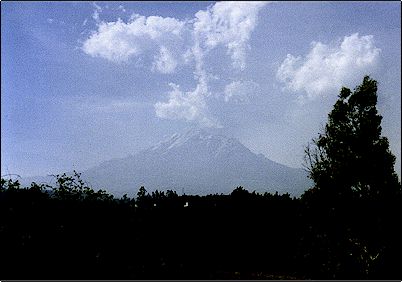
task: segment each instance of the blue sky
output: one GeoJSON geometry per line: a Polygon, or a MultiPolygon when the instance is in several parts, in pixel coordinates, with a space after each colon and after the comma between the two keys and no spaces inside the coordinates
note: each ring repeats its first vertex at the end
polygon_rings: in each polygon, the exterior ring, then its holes
{"type": "Polygon", "coordinates": [[[378,107],[383,117],[383,134],[389,138],[392,152],[397,156],[396,171],[401,174],[401,7],[399,2],[195,2],[1,2],[1,174],[16,173],[23,176],[42,175],[75,169],[83,170],[109,159],[133,154],[152,145],[168,135],[185,130],[189,126],[206,127],[237,138],[252,150],[280,163],[293,167],[301,167],[304,147],[322,128],[342,86],[353,88],[361,82],[364,75],[369,74],[379,82],[378,107]]]}

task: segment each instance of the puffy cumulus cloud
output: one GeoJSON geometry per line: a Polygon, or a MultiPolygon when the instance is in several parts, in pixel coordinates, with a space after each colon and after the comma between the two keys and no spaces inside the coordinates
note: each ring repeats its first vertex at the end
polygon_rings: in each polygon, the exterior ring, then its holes
{"type": "Polygon", "coordinates": [[[155,56],[155,59],[152,70],[156,70],[162,73],[173,73],[175,70],[177,65],[177,61],[172,54],[165,46],[161,46],[159,55],[155,56]]]}
{"type": "Polygon", "coordinates": [[[195,34],[207,49],[211,49],[221,44],[227,48],[232,60],[234,68],[245,69],[245,54],[246,50],[249,46],[247,42],[250,38],[250,34],[254,29],[257,23],[258,12],[268,2],[236,2],[227,1],[223,2],[219,2],[206,10],[197,12],[195,16],[194,29],[195,34]]]}
{"type": "Polygon", "coordinates": [[[126,24],[119,20],[117,22],[105,23],[100,23],[98,32],[91,35],[89,39],[85,41],[82,48],[85,53],[94,57],[101,57],[109,60],[115,62],[121,62],[126,61],[132,56],[141,52],[140,46],[135,44],[131,44],[131,40],[132,38],[129,34],[126,29],[126,24]]]}
{"type": "Polygon", "coordinates": [[[157,16],[144,17],[135,14],[127,24],[120,19],[115,22],[102,22],[98,24],[98,30],[91,35],[83,44],[82,49],[86,54],[96,57],[101,57],[117,63],[126,61],[133,56],[137,56],[152,48],[152,44],[159,46],[163,44],[176,43],[182,40],[181,36],[184,31],[184,27],[185,23],[173,18],[165,18],[157,16]]]}
{"type": "MultiPolygon", "coordinates": [[[[345,36],[342,42],[327,45],[320,42],[313,42],[311,50],[304,58],[300,56],[296,57],[290,54],[288,54],[286,59],[282,63],[277,72],[277,76],[278,80],[285,84],[286,89],[296,92],[300,92],[304,91],[307,95],[307,99],[312,99],[324,95],[331,91],[336,91],[343,85],[352,84],[366,74],[374,69],[378,62],[381,50],[375,47],[372,35],[362,36],[356,33],[349,36],[345,36]]],[[[302,100],[306,98],[304,95],[299,95],[302,100]]]]}
{"type": "Polygon", "coordinates": [[[157,102],[154,107],[155,107],[156,115],[161,118],[176,120],[184,120],[197,123],[201,126],[212,127],[218,127],[220,126],[218,122],[212,118],[208,116],[207,109],[206,98],[208,95],[206,86],[199,83],[194,91],[186,92],[181,91],[179,86],[173,83],[169,83],[173,90],[169,92],[169,98],[167,102],[157,102]]]}
{"type": "MultiPolygon", "coordinates": [[[[87,54],[104,58],[114,62],[126,61],[131,57],[140,55],[152,45],[166,48],[169,41],[174,49],[181,45],[186,45],[183,50],[177,51],[177,57],[182,57],[183,63],[188,62],[189,55],[193,56],[199,66],[200,52],[205,53],[219,45],[226,47],[235,67],[241,69],[245,69],[245,59],[246,51],[249,47],[248,42],[257,22],[258,11],[268,2],[219,2],[204,10],[198,11],[192,21],[181,21],[174,18],[155,16],[144,17],[134,13],[126,24],[120,19],[114,22],[101,22],[99,16],[103,9],[94,3],[95,8],[93,18],[97,21],[98,29],[84,42],[82,49],[87,54]]],[[[162,49],[160,56],[156,56],[156,65],[164,57],[169,56],[166,49],[162,49]]],[[[166,71],[166,67],[161,67],[162,72],[166,71]]]]}
{"type": "Polygon", "coordinates": [[[260,86],[256,83],[252,81],[234,81],[229,84],[225,86],[224,94],[224,98],[225,102],[233,102],[237,104],[246,104],[251,102],[253,98],[259,95],[260,93],[260,86]]]}
{"type": "MultiPolygon", "coordinates": [[[[268,2],[218,2],[204,10],[198,11],[193,19],[183,21],[173,18],[154,16],[145,17],[134,13],[126,24],[120,19],[114,22],[97,22],[98,28],[83,44],[82,50],[89,55],[96,57],[101,57],[116,63],[127,62],[130,58],[154,52],[151,70],[166,74],[173,73],[180,64],[187,64],[192,66],[196,86],[194,91],[182,92],[176,84],[170,84],[173,90],[168,92],[168,102],[158,102],[154,105],[157,116],[162,118],[195,122],[203,126],[219,126],[219,124],[208,112],[207,102],[210,96],[209,87],[209,79],[215,75],[208,72],[206,66],[207,53],[219,46],[225,47],[234,67],[241,70],[245,68],[245,62],[246,52],[249,47],[248,42],[257,22],[258,11],[268,2]]],[[[249,97],[249,91],[255,91],[255,85],[250,82],[240,82],[228,86],[223,100],[244,103],[249,97]]]]}

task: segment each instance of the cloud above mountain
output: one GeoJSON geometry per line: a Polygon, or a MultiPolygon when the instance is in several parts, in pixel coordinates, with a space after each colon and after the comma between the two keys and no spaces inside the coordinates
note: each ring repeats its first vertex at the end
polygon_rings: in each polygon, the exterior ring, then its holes
{"type": "Polygon", "coordinates": [[[231,57],[234,68],[244,69],[246,64],[245,60],[246,54],[246,49],[249,48],[248,42],[252,31],[256,28],[258,12],[268,2],[219,2],[206,10],[197,12],[195,16],[194,29],[197,39],[201,42],[203,47],[208,50],[216,47],[221,44],[227,48],[227,52],[231,57]]]}
{"type": "MultiPolygon", "coordinates": [[[[208,111],[208,102],[210,102],[211,92],[209,79],[215,75],[206,69],[209,62],[206,58],[209,52],[219,47],[223,47],[231,61],[234,71],[243,71],[246,66],[246,52],[250,49],[249,42],[251,34],[257,24],[257,17],[260,10],[268,2],[219,2],[203,10],[198,11],[191,20],[180,20],[175,18],[155,16],[146,17],[134,13],[127,23],[120,19],[116,21],[106,22],[98,20],[101,9],[98,5],[95,10],[97,25],[97,29],[83,42],[82,49],[85,53],[93,57],[100,57],[115,63],[123,63],[135,58],[151,54],[153,61],[149,67],[151,71],[163,74],[173,74],[180,65],[191,65],[196,86],[191,90],[183,91],[173,82],[167,83],[174,89],[167,93],[168,100],[155,103],[155,114],[161,118],[186,121],[209,127],[220,127],[219,121],[208,111]]],[[[229,90],[223,93],[222,100],[228,101],[232,94],[229,90]]]]}
{"type": "Polygon", "coordinates": [[[173,73],[175,70],[177,65],[177,61],[173,56],[171,52],[165,46],[161,46],[159,54],[155,56],[155,60],[153,66],[153,70],[156,70],[162,73],[173,73]]]}
{"type": "Polygon", "coordinates": [[[100,57],[116,63],[125,62],[134,57],[139,56],[148,51],[155,51],[155,46],[159,46],[166,55],[169,52],[166,46],[169,42],[175,45],[182,40],[181,36],[185,31],[185,22],[172,18],[165,18],[157,16],[146,17],[138,15],[133,15],[127,24],[120,19],[114,22],[100,22],[98,25],[98,30],[94,32],[83,44],[82,48],[85,53],[94,57],[100,57]]]}
{"type": "Polygon", "coordinates": [[[377,66],[379,60],[381,49],[377,48],[374,43],[374,39],[372,35],[360,36],[357,32],[349,36],[345,36],[342,41],[326,44],[319,42],[312,42],[310,52],[304,56],[294,56],[289,53],[280,66],[277,72],[277,79],[284,84],[286,90],[297,92],[300,97],[306,97],[311,100],[326,94],[330,91],[337,90],[343,85],[347,85],[352,84],[377,66]]]}
{"type": "Polygon", "coordinates": [[[154,105],[157,116],[164,118],[175,120],[195,121],[199,126],[206,127],[220,127],[219,122],[209,117],[206,102],[206,86],[202,84],[198,84],[196,90],[188,92],[183,92],[178,85],[172,83],[168,84],[173,88],[169,93],[169,98],[167,102],[158,102],[154,105]]]}
{"type": "Polygon", "coordinates": [[[253,81],[234,81],[229,84],[225,86],[224,95],[224,100],[227,102],[233,102],[237,104],[245,104],[250,103],[251,100],[256,96],[260,94],[260,86],[256,83],[253,81]]]}
{"type": "MultiPolygon", "coordinates": [[[[269,2],[217,2],[203,10],[198,10],[191,19],[182,19],[158,16],[145,16],[134,13],[126,23],[122,19],[106,22],[100,20],[101,6],[95,6],[97,29],[83,42],[82,49],[89,56],[102,58],[117,64],[129,62],[135,59],[147,58],[145,67],[149,74],[160,74],[172,89],[163,94],[154,105],[155,115],[161,119],[179,120],[205,127],[222,127],[221,123],[212,109],[211,104],[221,102],[226,105],[255,103],[255,99],[261,92],[260,84],[243,78],[242,74],[247,66],[247,53],[251,49],[250,38],[258,23],[258,12],[269,2]],[[185,71],[193,77],[193,86],[179,86],[180,82],[169,76],[180,71],[185,71]],[[215,68],[217,58],[224,64],[226,60],[231,71],[220,71],[215,68]],[[218,88],[212,80],[218,80],[222,82],[218,88]]],[[[308,54],[295,56],[289,53],[276,71],[276,79],[283,84],[283,90],[296,93],[297,100],[302,102],[316,99],[325,96],[330,92],[337,92],[342,85],[354,85],[364,75],[375,69],[380,59],[381,50],[375,46],[373,35],[361,35],[355,33],[328,43],[312,42],[308,54]]]]}

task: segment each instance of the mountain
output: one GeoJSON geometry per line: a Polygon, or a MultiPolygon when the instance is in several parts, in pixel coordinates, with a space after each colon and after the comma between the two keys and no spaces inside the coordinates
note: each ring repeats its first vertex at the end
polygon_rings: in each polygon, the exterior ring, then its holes
{"type": "MultiPolygon", "coordinates": [[[[204,129],[191,129],[183,134],[175,134],[151,147],[129,157],[118,159],[114,159],[104,162],[99,165],[82,172],[82,178],[96,190],[103,189],[117,196],[127,195],[131,197],[135,196],[140,186],[144,186],[149,192],[154,190],[165,191],[169,189],[181,193],[202,195],[219,193],[228,194],[238,186],[242,186],[248,190],[262,193],[269,192],[289,193],[293,196],[299,196],[307,189],[312,186],[311,180],[307,178],[307,174],[304,170],[288,167],[270,160],[263,155],[253,153],[236,139],[223,136],[204,129]]],[[[49,176],[22,178],[21,185],[29,186],[31,182],[55,184],[55,179],[49,176]]]]}
{"type": "Polygon", "coordinates": [[[311,182],[307,177],[306,172],[301,169],[290,168],[270,160],[261,154],[255,154],[235,139],[216,134],[211,134],[203,129],[192,129],[183,134],[175,134],[150,148],[129,157],[107,161],[82,173],[83,179],[88,181],[94,188],[102,188],[118,196],[125,194],[129,196],[135,196],[140,186],[144,186],[149,191],[159,190],[164,191],[168,189],[177,191],[177,193],[196,194],[201,195],[219,193],[229,194],[236,186],[242,186],[251,191],[289,193],[297,197],[305,190],[311,186],[311,182]]]}

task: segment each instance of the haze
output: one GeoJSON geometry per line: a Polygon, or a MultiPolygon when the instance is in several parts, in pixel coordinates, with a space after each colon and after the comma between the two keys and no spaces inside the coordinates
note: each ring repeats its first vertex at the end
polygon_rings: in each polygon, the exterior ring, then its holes
{"type": "Polygon", "coordinates": [[[15,173],[24,176],[46,175],[75,169],[81,171],[113,158],[124,157],[150,147],[167,136],[184,131],[189,127],[209,128],[231,137],[235,137],[254,152],[263,154],[271,160],[295,168],[302,167],[304,146],[321,130],[342,86],[353,88],[359,84],[366,73],[379,82],[378,107],[383,119],[383,135],[389,138],[390,148],[397,158],[396,170],[400,178],[401,172],[401,7],[399,2],[130,2],[1,2],[1,174],[15,173]]]}

